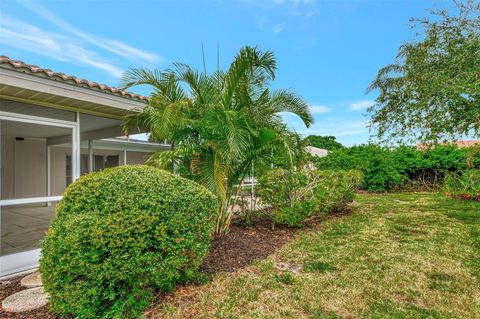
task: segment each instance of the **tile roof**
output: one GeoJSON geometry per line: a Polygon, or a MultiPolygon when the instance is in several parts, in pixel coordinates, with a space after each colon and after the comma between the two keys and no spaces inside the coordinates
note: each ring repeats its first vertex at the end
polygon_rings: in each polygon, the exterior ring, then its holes
{"type": "MultiPolygon", "coordinates": [[[[458,140],[456,141],[444,142],[439,145],[455,145],[459,148],[465,148],[472,147],[478,144],[480,144],[480,140],[458,140]]],[[[418,143],[416,146],[417,149],[422,150],[427,149],[432,147],[433,146],[425,143],[418,143]]]]}
{"type": "Polygon", "coordinates": [[[37,66],[25,63],[22,61],[13,60],[6,56],[0,54],[0,68],[3,64],[7,64],[15,69],[24,70],[33,74],[44,75],[53,80],[59,79],[66,82],[71,83],[77,86],[100,90],[100,91],[143,102],[147,102],[147,97],[137,94],[129,92],[116,88],[83,79],[78,78],[74,76],[65,74],[60,72],[55,72],[49,69],[44,69],[37,66]]]}
{"type": "Polygon", "coordinates": [[[308,153],[313,156],[320,157],[324,157],[328,155],[328,150],[323,149],[311,146],[306,146],[305,148],[308,153]]]}
{"type": "Polygon", "coordinates": [[[461,141],[456,141],[457,146],[460,148],[466,147],[470,147],[475,146],[475,145],[480,143],[480,140],[465,140],[461,141]]]}

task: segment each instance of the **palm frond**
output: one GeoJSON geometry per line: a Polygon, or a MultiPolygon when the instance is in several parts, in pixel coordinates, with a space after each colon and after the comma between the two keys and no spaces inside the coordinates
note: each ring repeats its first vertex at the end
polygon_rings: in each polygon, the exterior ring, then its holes
{"type": "Polygon", "coordinates": [[[269,106],[274,113],[288,112],[296,115],[300,117],[306,126],[309,127],[313,124],[313,117],[310,111],[310,105],[298,95],[294,93],[287,90],[277,90],[272,92],[270,97],[269,106]]]}
{"type": "Polygon", "coordinates": [[[119,87],[122,89],[126,89],[138,85],[150,85],[158,88],[162,86],[165,79],[165,74],[161,71],[157,69],[152,70],[148,70],[143,68],[131,68],[125,72],[120,79],[120,83],[119,87]]]}

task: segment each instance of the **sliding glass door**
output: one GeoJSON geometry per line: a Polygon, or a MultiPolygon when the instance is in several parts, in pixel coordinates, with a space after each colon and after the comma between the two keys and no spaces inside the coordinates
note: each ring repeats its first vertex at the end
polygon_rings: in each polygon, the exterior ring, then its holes
{"type": "Polygon", "coordinates": [[[78,127],[76,122],[0,111],[1,151],[0,244],[0,277],[8,274],[37,267],[40,253],[40,244],[51,221],[55,214],[55,207],[68,183],[77,177],[78,157],[78,143],[76,138],[78,127]],[[63,144],[62,148],[54,147],[58,144],[63,144]]]}

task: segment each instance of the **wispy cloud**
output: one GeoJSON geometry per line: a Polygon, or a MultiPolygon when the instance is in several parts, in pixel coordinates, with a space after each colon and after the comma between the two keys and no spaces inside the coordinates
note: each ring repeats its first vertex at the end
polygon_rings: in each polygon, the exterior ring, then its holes
{"type": "Polygon", "coordinates": [[[366,109],[375,103],[371,100],[360,100],[362,101],[353,102],[350,104],[349,109],[353,111],[365,110],[366,109]]]}
{"type": "Polygon", "coordinates": [[[74,64],[86,65],[106,72],[116,78],[122,76],[123,70],[118,64],[123,59],[147,65],[162,62],[162,57],[144,50],[134,47],[115,39],[110,39],[92,35],[73,26],[38,3],[28,0],[21,0],[17,2],[27,9],[36,14],[54,26],[54,32],[48,30],[48,26],[40,28],[29,22],[16,19],[9,16],[3,11],[0,23],[0,41],[2,45],[46,56],[53,59],[74,64]]]}
{"type": "Polygon", "coordinates": [[[272,30],[274,34],[277,34],[285,30],[286,30],[285,26],[282,22],[282,24],[277,24],[272,27],[272,30]]]}
{"type": "Polygon", "coordinates": [[[100,57],[94,52],[84,48],[76,43],[72,42],[69,38],[61,34],[48,32],[30,24],[24,22],[7,16],[3,13],[0,22],[0,43],[11,47],[36,53],[61,61],[82,63],[107,72],[116,78],[122,75],[122,69],[108,62],[100,57]]]}
{"type": "Polygon", "coordinates": [[[265,30],[270,30],[274,34],[278,34],[285,31],[293,31],[302,29],[308,26],[312,17],[316,16],[319,12],[317,5],[317,1],[311,0],[271,0],[251,2],[252,1],[245,0],[244,3],[255,7],[256,13],[260,13],[260,15],[257,19],[257,29],[262,31],[265,30]]]}
{"type": "Polygon", "coordinates": [[[89,34],[78,29],[66,22],[66,21],[55,15],[49,10],[37,3],[29,0],[22,0],[18,2],[27,9],[39,15],[64,31],[88,42],[96,46],[119,56],[127,58],[131,60],[136,60],[140,59],[152,63],[159,62],[162,58],[152,53],[150,53],[128,45],[120,41],[111,39],[106,39],[89,34]]]}
{"type": "Polygon", "coordinates": [[[262,2],[270,7],[276,7],[281,9],[287,14],[295,16],[299,16],[305,18],[310,18],[318,13],[317,1],[313,0],[271,0],[267,1],[262,2]]]}
{"type": "Polygon", "coordinates": [[[313,105],[310,109],[311,113],[313,114],[317,114],[326,113],[330,112],[330,108],[326,106],[320,105],[313,105]]]}

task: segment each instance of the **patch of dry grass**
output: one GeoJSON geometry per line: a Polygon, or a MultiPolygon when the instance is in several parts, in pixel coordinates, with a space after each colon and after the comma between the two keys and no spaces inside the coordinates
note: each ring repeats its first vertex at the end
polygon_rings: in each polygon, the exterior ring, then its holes
{"type": "Polygon", "coordinates": [[[152,318],[294,318],[480,318],[480,204],[442,200],[432,194],[416,194],[362,195],[357,198],[354,215],[327,221],[317,229],[305,231],[298,238],[267,259],[233,274],[220,274],[210,282],[200,287],[184,287],[178,290],[148,315],[152,318]],[[297,275],[274,266],[280,262],[294,265],[303,264],[303,270],[297,275]]]}

